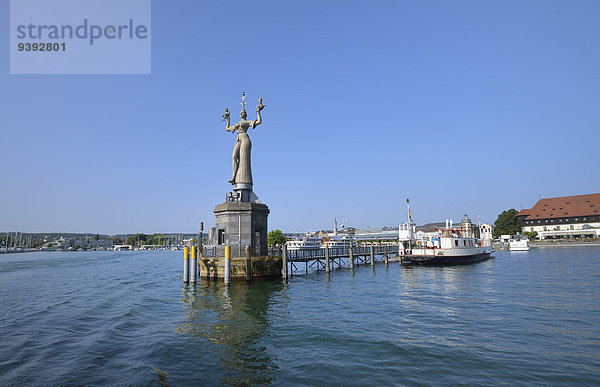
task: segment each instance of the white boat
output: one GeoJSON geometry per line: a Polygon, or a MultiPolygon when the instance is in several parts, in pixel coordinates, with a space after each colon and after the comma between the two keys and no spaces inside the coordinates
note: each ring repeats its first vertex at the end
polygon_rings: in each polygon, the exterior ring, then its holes
{"type": "Polygon", "coordinates": [[[525,237],[518,235],[514,238],[509,240],[509,251],[529,251],[530,249],[529,244],[529,240],[525,237]]]}
{"type": "Polygon", "coordinates": [[[322,239],[312,235],[308,235],[301,237],[296,237],[286,242],[287,250],[304,250],[317,249],[321,247],[322,243],[322,239]]]}
{"type": "Polygon", "coordinates": [[[437,231],[432,235],[411,241],[412,248],[405,249],[399,253],[402,255],[402,263],[425,265],[431,266],[436,265],[452,265],[473,263],[489,259],[492,251],[491,244],[481,237],[489,234],[480,228],[472,224],[466,213],[461,222],[460,227],[452,227],[447,220],[445,228],[437,231]]]}
{"type": "Polygon", "coordinates": [[[332,248],[348,248],[351,246],[353,239],[351,236],[344,235],[342,236],[335,236],[331,237],[328,239],[324,240],[323,245],[326,246],[331,249],[332,248]]]}

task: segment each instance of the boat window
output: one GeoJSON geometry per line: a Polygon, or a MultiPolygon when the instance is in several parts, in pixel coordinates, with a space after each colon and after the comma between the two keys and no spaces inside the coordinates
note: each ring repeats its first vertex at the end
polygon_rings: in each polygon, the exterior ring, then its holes
{"type": "Polygon", "coordinates": [[[458,240],[455,240],[455,246],[458,246],[459,244],[458,240]]]}

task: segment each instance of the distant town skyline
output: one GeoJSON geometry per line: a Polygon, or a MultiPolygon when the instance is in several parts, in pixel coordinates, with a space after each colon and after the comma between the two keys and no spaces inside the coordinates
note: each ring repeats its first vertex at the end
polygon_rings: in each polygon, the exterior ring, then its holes
{"type": "MultiPolygon", "coordinates": [[[[600,139],[600,52],[597,48],[599,1],[444,1],[282,2],[152,2],[152,75],[9,75],[9,51],[3,49],[0,93],[1,141],[0,231],[58,232],[114,234],[196,232],[202,220],[206,230],[214,224],[213,209],[231,189],[231,150],[236,137],[226,132],[220,119],[226,107],[237,118],[241,93],[245,90],[250,107],[263,97],[262,125],[252,131],[254,192],[270,207],[269,228],[290,232],[332,228],[334,219],[357,228],[393,226],[407,219],[406,198],[410,198],[416,224],[460,219],[465,212],[475,221],[493,223],[502,210],[530,208],[541,198],[599,193],[596,149],[600,139]]],[[[0,35],[8,43],[8,15],[0,35]]],[[[0,6],[9,15],[9,1],[0,6]]]]}

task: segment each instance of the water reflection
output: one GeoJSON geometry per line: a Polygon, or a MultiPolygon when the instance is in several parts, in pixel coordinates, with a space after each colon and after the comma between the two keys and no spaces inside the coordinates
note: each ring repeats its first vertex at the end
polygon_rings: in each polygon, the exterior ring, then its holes
{"type": "Polygon", "coordinates": [[[273,382],[277,367],[267,348],[259,344],[259,339],[264,336],[270,326],[269,309],[273,294],[282,290],[282,283],[266,281],[249,284],[242,282],[234,282],[229,286],[225,286],[220,282],[203,282],[195,288],[187,287],[182,291],[182,302],[185,306],[185,316],[176,331],[182,334],[191,335],[214,345],[205,345],[219,359],[217,363],[225,367],[227,371],[221,378],[221,383],[230,384],[263,384],[273,382]]]}

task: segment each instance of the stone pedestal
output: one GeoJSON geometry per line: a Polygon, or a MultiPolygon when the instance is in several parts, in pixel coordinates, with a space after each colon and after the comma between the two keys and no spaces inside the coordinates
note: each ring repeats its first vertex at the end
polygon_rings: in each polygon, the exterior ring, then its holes
{"type": "MultiPolygon", "coordinates": [[[[281,278],[282,262],[282,257],[252,257],[251,262],[252,274],[251,279],[274,279],[281,278]]],[[[224,265],[225,259],[221,257],[216,258],[203,258],[199,261],[201,268],[201,276],[206,279],[213,280],[224,279],[224,265]]],[[[245,257],[236,257],[231,259],[230,279],[234,280],[246,280],[246,261],[245,257]]]]}
{"type": "Polygon", "coordinates": [[[216,219],[215,236],[215,240],[217,248],[216,257],[224,257],[224,249],[226,245],[231,246],[231,253],[232,257],[245,257],[245,247],[250,245],[251,256],[255,257],[268,256],[267,239],[267,218],[270,211],[266,205],[261,203],[230,201],[217,205],[214,210],[216,219]]]}

